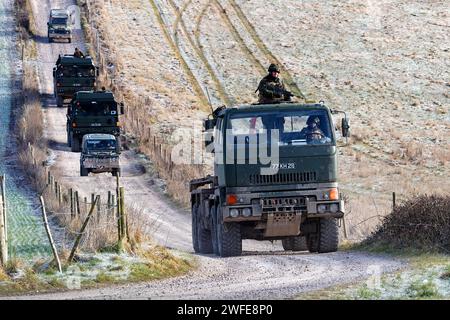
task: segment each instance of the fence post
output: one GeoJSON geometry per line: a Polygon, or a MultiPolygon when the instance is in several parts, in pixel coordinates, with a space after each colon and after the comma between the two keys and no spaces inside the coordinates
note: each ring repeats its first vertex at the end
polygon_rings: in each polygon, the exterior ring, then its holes
{"type": "Polygon", "coordinates": [[[75,212],[78,217],[80,216],[80,207],[79,196],[78,191],[75,191],[75,197],[74,202],[75,200],[75,206],[76,210],[75,212]]]}
{"type": "Polygon", "coordinates": [[[97,197],[92,204],[89,212],[80,230],[76,239],[73,247],[69,257],[68,259],[68,263],[71,263],[74,257],[76,251],[81,240],[81,238],[85,229],[86,229],[88,223],[93,213],[96,206],[96,203],[98,199],[98,195],[97,197]]]}
{"type": "Polygon", "coordinates": [[[7,230],[6,223],[6,211],[3,209],[5,208],[4,204],[5,200],[4,195],[5,195],[4,184],[5,186],[4,180],[4,176],[0,176],[1,181],[0,185],[2,189],[1,191],[0,200],[1,203],[0,208],[0,264],[4,266],[7,263],[8,259],[8,253],[7,238],[6,234],[7,230]]]}
{"type": "Polygon", "coordinates": [[[73,190],[71,187],[69,190],[70,203],[71,217],[73,220],[74,218],[74,197],[73,190]]]}
{"type": "Polygon", "coordinates": [[[396,207],[396,194],[394,191],[392,194],[392,200],[393,205],[392,207],[394,211],[396,207]]]}
{"type": "Polygon", "coordinates": [[[45,229],[50,243],[53,254],[57,264],[58,270],[61,274],[62,270],[61,263],[58,254],[55,244],[53,240],[49,226],[45,207],[45,203],[43,198],[44,197],[40,196],[40,200],[42,209],[42,215],[45,229]]]}

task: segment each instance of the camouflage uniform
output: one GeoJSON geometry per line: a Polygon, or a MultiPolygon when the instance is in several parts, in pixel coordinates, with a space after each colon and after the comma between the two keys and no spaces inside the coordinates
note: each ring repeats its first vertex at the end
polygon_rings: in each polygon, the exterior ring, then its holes
{"type": "Polygon", "coordinates": [[[286,89],[281,79],[276,77],[273,77],[271,73],[274,71],[276,72],[280,72],[279,68],[275,65],[271,64],[268,70],[269,74],[263,78],[260,82],[256,91],[257,93],[259,90],[259,103],[263,104],[278,103],[288,100],[285,96],[286,89]]]}

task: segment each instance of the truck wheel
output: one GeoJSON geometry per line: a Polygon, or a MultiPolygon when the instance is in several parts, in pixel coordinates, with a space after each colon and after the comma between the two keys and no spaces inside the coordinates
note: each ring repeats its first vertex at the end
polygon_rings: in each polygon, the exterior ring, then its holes
{"type": "Polygon", "coordinates": [[[221,211],[220,210],[217,206],[212,206],[210,211],[211,221],[211,236],[212,242],[213,252],[215,255],[219,255],[218,241],[217,226],[218,215],[221,211]]]}
{"type": "Polygon", "coordinates": [[[293,250],[292,238],[284,238],[286,239],[282,239],[282,244],[283,248],[285,251],[289,251],[293,250]]]}
{"type": "Polygon", "coordinates": [[[240,256],[242,253],[242,243],[241,232],[239,223],[223,223],[221,219],[217,219],[218,250],[221,257],[225,257],[240,256]]]}
{"type": "Polygon", "coordinates": [[[58,108],[62,108],[64,105],[64,99],[59,96],[56,96],[56,100],[57,106],[58,108]]]}
{"type": "Polygon", "coordinates": [[[83,176],[88,176],[89,174],[89,170],[85,168],[82,166],[80,166],[80,175],[83,176]]]}
{"type": "Polygon", "coordinates": [[[282,240],[282,244],[285,251],[304,251],[308,250],[307,244],[305,236],[295,236],[297,237],[293,237],[287,238],[282,240]]]}
{"type": "Polygon", "coordinates": [[[80,152],[80,140],[78,136],[72,135],[71,138],[71,151],[74,152],[80,152]]]}
{"type": "Polygon", "coordinates": [[[194,203],[192,206],[191,212],[192,218],[192,238],[193,248],[195,253],[199,253],[199,243],[197,233],[197,217],[198,205],[194,203]]]}
{"type": "Polygon", "coordinates": [[[70,148],[72,144],[71,138],[71,134],[68,133],[67,136],[67,143],[70,148]]]}
{"type": "Polygon", "coordinates": [[[314,253],[318,252],[318,235],[316,234],[311,234],[306,236],[306,241],[308,250],[310,253],[314,253]]]}
{"type": "Polygon", "coordinates": [[[321,218],[320,221],[319,233],[318,252],[321,253],[336,252],[338,249],[339,239],[339,235],[337,219],[333,218],[321,218]]]}
{"type": "Polygon", "coordinates": [[[211,231],[205,228],[203,224],[202,218],[203,214],[202,214],[201,210],[198,210],[197,219],[197,233],[199,249],[199,252],[203,254],[208,254],[213,253],[213,248],[211,235],[211,231]]]}

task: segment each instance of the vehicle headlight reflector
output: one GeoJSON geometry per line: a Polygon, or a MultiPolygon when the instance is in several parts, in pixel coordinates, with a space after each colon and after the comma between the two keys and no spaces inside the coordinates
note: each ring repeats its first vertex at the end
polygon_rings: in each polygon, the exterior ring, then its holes
{"type": "Polygon", "coordinates": [[[338,204],[331,204],[330,206],[330,210],[332,213],[336,213],[338,210],[339,209],[338,204]]]}
{"type": "Polygon", "coordinates": [[[231,209],[230,212],[230,216],[234,218],[238,217],[239,215],[239,210],[237,209],[231,209]]]}
{"type": "Polygon", "coordinates": [[[320,204],[322,205],[318,205],[317,210],[319,214],[321,214],[325,213],[327,209],[326,205],[320,204]]]}
{"type": "Polygon", "coordinates": [[[246,217],[250,217],[252,214],[252,209],[250,208],[244,208],[242,211],[243,216],[246,217]]]}

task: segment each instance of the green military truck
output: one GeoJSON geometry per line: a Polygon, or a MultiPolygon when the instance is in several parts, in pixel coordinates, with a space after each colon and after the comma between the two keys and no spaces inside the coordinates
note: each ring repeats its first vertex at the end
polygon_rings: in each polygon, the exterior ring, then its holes
{"type": "Polygon", "coordinates": [[[81,143],[84,135],[96,133],[99,134],[110,134],[119,138],[121,131],[121,126],[119,120],[119,115],[124,113],[124,107],[122,103],[119,105],[116,101],[112,92],[108,91],[81,91],[76,93],[74,97],[69,104],[67,110],[67,138],[68,144],[73,152],[80,152],[81,143]]]}
{"type": "Polygon", "coordinates": [[[98,173],[111,172],[113,176],[120,175],[120,164],[119,160],[120,154],[120,148],[117,139],[114,135],[106,134],[88,134],[83,137],[82,144],[82,151],[80,157],[80,176],[87,176],[91,173],[98,173]]]}
{"type": "Polygon", "coordinates": [[[50,12],[49,20],[47,24],[48,28],[48,37],[49,43],[52,43],[55,39],[60,40],[67,40],[70,44],[72,41],[72,34],[71,25],[69,19],[69,15],[66,10],[62,9],[52,9],[50,12]]]}
{"type": "MultiPolygon", "coordinates": [[[[214,175],[190,181],[192,213],[192,239],[195,253],[214,253],[223,257],[241,255],[243,239],[270,240],[281,240],[285,250],[319,252],[335,252],[338,248],[338,220],[344,216],[344,202],[338,190],[336,129],[333,123],[332,111],[322,103],[314,104],[283,103],[266,105],[247,105],[229,108],[218,108],[204,123],[206,150],[215,154],[214,175]]],[[[350,134],[346,116],[342,121],[342,136],[346,137],[350,134]]]]}
{"type": "Polygon", "coordinates": [[[54,93],[58,107],[63,107],[66,99],[72,99],[75,93],[79,91],[88,91],[96,89],[96,79],[99,72],[98,68],[94,64],[92,58],[88,57],[84,58],[78,58],[71,55],[60,55],[53,70],[54,88],[54,93]]]}

